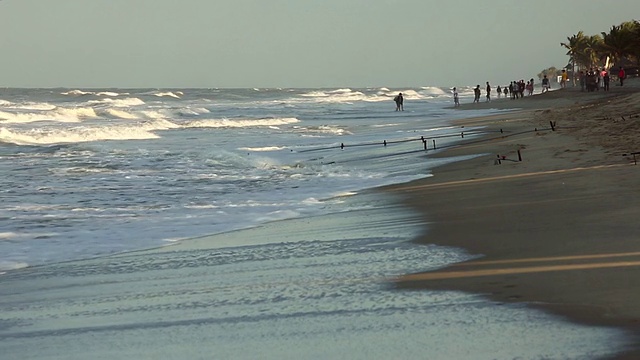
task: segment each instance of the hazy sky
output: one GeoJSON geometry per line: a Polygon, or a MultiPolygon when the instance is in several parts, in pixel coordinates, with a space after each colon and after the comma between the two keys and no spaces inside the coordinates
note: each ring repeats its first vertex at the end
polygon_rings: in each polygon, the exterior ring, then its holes
{"type": "Polygon", "coordinates": [[[1,0],[0,5],[0,87],[379,87],[458,86],[490,83],[503,84],[511,80],[533,78],[543,69],[552,66],[561,67],[567,64],[566,50],[558,44],[582,29],[587,35],[598,34],[640,15],[640,0],[593,1],[589,0],[317,0],[1,0]]]}

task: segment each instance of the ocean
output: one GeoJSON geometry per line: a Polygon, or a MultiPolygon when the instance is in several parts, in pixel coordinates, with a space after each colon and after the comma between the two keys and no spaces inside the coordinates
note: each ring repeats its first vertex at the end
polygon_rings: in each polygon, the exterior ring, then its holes
{"type": "MultiPolygon", "coordinates": [[[[474,257],[460,249],[417,245],[409,242],[429,226],[389,196],[368,189],[428,177],[435,166],[464,158],[433,159],[432,154],[483,132],[481,128],[459,128],[451,120],[497,112],[493,110],[466,112],[451,110],[452,96],[449,88],[426,87],[405,89],[0,89],[0,352],[5,359],[54,358],[166,358],[267,359],[306,358],[359,359],[418,358],[441,359],[587,359],[608,354],[625,343],[617,330],[578,326],[522,305],[495,304],[477,295],[448,292],[392,290],[388,280],[403,274],[437,268],[474,257]],[[394,96],[403,92],[405,111],[395,111],[394,96]]],[[[471,102],[473,93],[471,86],[460,90],[461,102],[471,102]]]]}
{"type": "MultiPolygon", "coordinates": [[[[450,103],[450,95],[444,88],[404,89],[407,111],[397,113],[392,98],[398,92],[385,89],[197,89],[139,90],[6,89],[0,92],[0,187],[3,199],[0,209],[0,271],[157,246],[193,237],[245,228],[269,221],[323,214],[332,198],[381,185],[405,182],[428,175],[429,163],[420,137],[459,133],[447,123],[456,113],[441,106],[450,103]],[[384,142],[408,140],[413,140],[383,146],[384,142]]],[[[435,144],[443,146],[454,139],[442,138],[435,144]]]]}

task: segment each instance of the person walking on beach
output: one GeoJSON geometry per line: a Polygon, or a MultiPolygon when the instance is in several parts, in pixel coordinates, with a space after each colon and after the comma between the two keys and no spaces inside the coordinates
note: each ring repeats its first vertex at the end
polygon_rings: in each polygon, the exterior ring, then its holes
{"type": "Polygon", "coordinates": [[[549,89],[549,78],[548,80],[547,75],[544,75],[542,81],[542,89],[541,93],[544,93],[548,91],[549,89]]]}
{"type": "Polygon", "coordinates": [[[531,82],[527,80],[525,88],[527,95],[532,95],[533,91],[533,86],[531,82]]]}
{"type": "Polygon", "coordinates": [[[626,75],[625,71],[623,67],[619,67],[618,77],[620,82],[620,86],[623,86],[624,79],[626,76],[626,75]]]}
{"type": "Polygon", "coordinates": [[[480,93],[481,95],[480,85],[477,85],[476,89],[475,87],[474,90],[474,103],[479,103],[480,93]]]}
{"type": "Polygon", "coordinates": [[[532,77],[529,82],[530,82],[530,90],[528,95],[533,95],[534,91],[534,80],[532,77]]]}
{"type": "Polygon", "coordinates": [[[501,86],[499,84],[496,89],[498,100],[501,96],[502,92],[501,86]]]}
{"type": "Polygon", "coordinates": [[[610,81],[610,77],[609,72],[605,71],[603,73],[603,90],[605,91],[609,91],[610,81]]]}
{"type": "Polygon", "coordinates": [[[488,81],[486,83],[486,102],[490,102],[491,100],[491,87],[488,81]]]}
{"type": "Polygon", "coordinates": [[[509,91],[508,86],[504,86],[503,91],[505,99],[506,97],[507,99],[508,93],[509,91]]]}
{"type": "Polygon", "coordinates": [[[403,104],[403,95],[404,94],[400,93],[395,97],[394,96],[394,100],[396,104],[396,111],[404,111],[403,104]]]}
{"type": "Polygon", "coordinates": [[[561,75],[561,88],[566,88],[566,84],[568,77],[568,75],[565,69],[563,69],[561,75]]]}
{"type": "Polygon", "coordinates": [[[456,87],[454,87],[453,90],[454,106],[456,107],[460,106],[459,99],[459,95],[457,91],[456,87]]]}

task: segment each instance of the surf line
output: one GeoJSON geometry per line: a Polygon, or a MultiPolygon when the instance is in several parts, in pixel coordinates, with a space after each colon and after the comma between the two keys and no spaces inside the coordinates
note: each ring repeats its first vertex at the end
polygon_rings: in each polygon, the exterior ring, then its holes
{"type": "Polygon", "coordinates": [[[566,169],[535,172],[526,173],[520,174],[499,176],[493,177],[453,181],[441,183],[409,186],[403,187],[403,190],[407,191],[438,187],[443,187],[459,185],[463,185],[471,183],[486,182],[508,179],[516,179],[544,175],[565,173],[589,170],[596,170],[614,168],[614,167],[629,166],[633,164],[613,164],[611,165],[598,165],[590,167],[582,167],[566,169]]]}
{"type": "Polygon", "coordinates": [[[640,261],[613,262],[586,264],[559,265],[524,267],[480,270],[441,272],[423,273],[406,275],[398,279],[400,282],[438,280],[445,279],[476,277],[504,275],[559,271],[582,270],[608,268],[625,267],[640,266],[640,261]]]}

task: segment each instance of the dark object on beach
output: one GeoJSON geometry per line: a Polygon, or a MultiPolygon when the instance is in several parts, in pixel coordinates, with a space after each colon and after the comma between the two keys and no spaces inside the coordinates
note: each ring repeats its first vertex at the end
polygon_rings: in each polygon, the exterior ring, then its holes
{"type": "Polygon", "coordinates": [[[585,83],[587,91],[591,92],[596,90],[597,88],[597,84],[598,80],[597,75],[594,71],[589,71],[586,75],[585,83]]]}
{"type": "Polygon", "coordinates": [[[395,97],[394,96],[394,100],[396,104],[396,111],[404,111],[403,104],[403,95],[404,94],[400,93],[395,97]]]}

